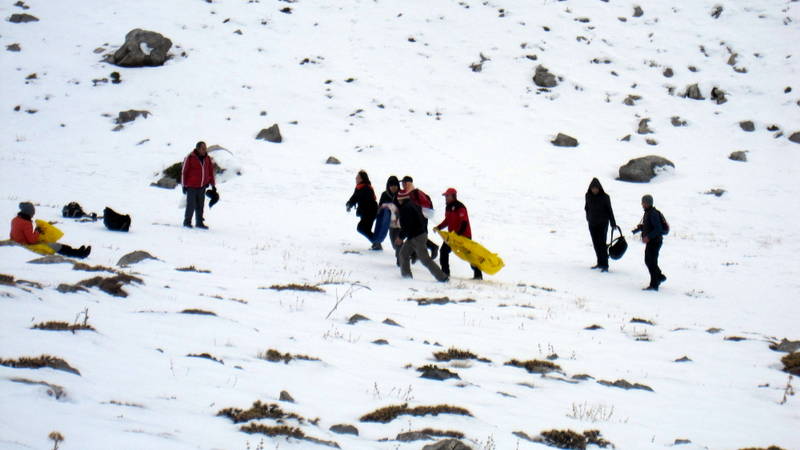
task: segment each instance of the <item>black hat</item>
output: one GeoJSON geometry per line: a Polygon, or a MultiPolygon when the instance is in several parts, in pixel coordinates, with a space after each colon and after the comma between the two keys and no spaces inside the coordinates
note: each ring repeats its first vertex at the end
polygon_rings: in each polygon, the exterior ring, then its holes
{"type": "Polygon", "coordinates": [[[403,177],[402,182],[412,182],[413,184],[413,178],[410,176],[407,175],[403,177]]]}
{"type": "Polygon", "coordinates": [[[206,195],[210,200],[209,204],[209,208],[213,207],[220,199],[220,197],[216,189],[206,191],[206,195]]]}

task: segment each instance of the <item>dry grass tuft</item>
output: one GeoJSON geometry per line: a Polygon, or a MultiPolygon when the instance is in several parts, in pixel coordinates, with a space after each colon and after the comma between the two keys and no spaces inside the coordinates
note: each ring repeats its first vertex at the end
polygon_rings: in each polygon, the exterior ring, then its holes
{"type": "Polygon", "coordinates": [[[69,324],[65,322],[53,321],[49,321],[47,322],[40,323],[33,325],[32,329],[44,330],[57,331],[68,331],[75,332],[81,330],[96,331],[95,328],[90,325],[86,324],[81,324],[77,323],[73,324],[69,324]]]}
{"type": "Polygon", "coordinates": [[[535,373],[544,374],[552,372],[563,372],[560,366],[549,361],[535,360],[521,361],[513,359],[504,364],[508,366],[523,368],[530,373],[535,373]]]}
{"type": "Polygon", "coordinates": [[[324,292],[326,291],[318,286],[306,284],[300,284],[290,283],[292,284],[278,285],[273,285],[268,288],[273,290],[280,291],[289,290],[293,291],[310,292],[324,292]]]}
{"type": "Polygon", "coordinates": [[[192,308],[188,309],[185,309],[180,312],[183,314],[189,314],[202,315],[217,316],[216,313],[210,311],[199,309],[192,308]]]}
{"type": "Polygon", "coordinates": [[[41,355],[37,357],[21,357],[15,360],[9,359],[0,359],[0,365],[15,368],[29,368],[33,369],[46,368],[51,368],[56,370],[60,370],[75,374],[80,375],[79,371],[71,366],[64,360],[60,358],[47,355],[41,355]]]}
{"type": "Polygon", "coordinates": [[[180,267],[175,269],[176,271],[187,272],[193,272],[198,273],[209,274],[212,272],[209,270],[196,268],[193,264],[190,266],[184,267],[180,267]]]}
{"type": "Polygon", "coordinates": [[[118,274],[111,277],[103,277],[99,276],[84,280],[77,284],[84,287],[97,287],[103,291],[113,296],[126,298],[128,294],[123,288],[124,285],[133,284],[131,283],[143,284],[143,282],[140,278],[125,274],[118,274]]]}
{"type": "Polygon", "coordinates": [[[282,425],[276,426],[269,426],[261,424],[250,424],[241,427],[240,430],[250,434],[263,434],[270,437],[283,436],[288,438],[303,439],[307,436],[299,428],[282,425]]]}
{"type": "Polygon", "coordinates": [[[488,359],[482,358],[469,351],[457,349],[458,348],[449,348],[448,350],[444,351],[435,352],[433,355],[437,361],[446,362],[454,360],[477,360],[481,362],[492,362],[488,359]]]}
{"type": "Polygon", "coordinates": [[[586,430],[582,434],[571,430],[554,430],[542,431],[539,436],[532,437],[523,432],[519,431],[512,433],[516,436],[534,442],[561,449],[580,450],[585,450],[588,445],[594,445],[601,448],[614,447],[614,445],[602,438],[601,433],[597,430],[586,430]]]}
{"type": "Polygon", "coordinates": [[[800,352],[795,352],[784,356],[781,360],[784,365],[784,371],[794,375],[800,376],[800,352]]]}
{"type": "Polygon", "coordinates": [[[306,355],[299,354],[281,353],[280,351],[273,349],[266,350],[268,351],[257,354],[257,358],[269,361],[270,362],[283,362],[286,364],[293,360],[320,361],[320,359],[306,355]]]}
{"type": "Polygon", "coordinates": [[[421,416],[432,415],[436,416],[440,414],[452,414],[469,416],[473,416],[468,410],[463,408],[449,405],[423,406],[409,408],[407,403],[400,405],[393,405],[378,409],[361,417],[359,420],[362,422],[367,422],[388,423],[402,415],[421,416]]]}
{"type": "Polygon", "coordinates": [[[268,419],[279,420],[292,419],[297,420],[300,424],[304,423],[306,419],[296,414],[283,411],[277,404],[266,404],[256,400],[249,409],[245,410],[238,408],[226,408],[218,412],[217,416],[221,416],[229,418],[235,423],[243,423],[259,419],[268,419]]]}
{"type": "Polygon", "coordinates": [[[208,359],[210,360],[224,365],[224,364],[223,360],[219,359],[216,358],[208,353],[202,353],[198,354],[187,354],[187,357],[191,357],[208,359]]]}
{"type": "Polygon", "coordinates": [[[66,392],[62,386],[57,385],[49,383],[42,381],[37,381],[24,378],[11,378],[10,380],[13,382],[30,385],[37,385],[42,386],[47,388],[47,394],[57,400],[64,398],[67,396],[66,392]]]}

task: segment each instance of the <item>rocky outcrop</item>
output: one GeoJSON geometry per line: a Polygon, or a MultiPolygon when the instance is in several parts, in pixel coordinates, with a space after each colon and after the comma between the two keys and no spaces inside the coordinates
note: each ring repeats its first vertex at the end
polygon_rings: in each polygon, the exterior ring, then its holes
{"type": "Polygon", "coordinates": [[[280,132],[279,128],[277,124],[273,124],[270,128],[263,129],[259,132],[256,138],[258,140],[265,140],[269,142],[276,143],[282,143],[282,136],[280,132]]]}
{"type": "Polygon", "coordinates": [[[156,32],[136,28],[128,32],[125,38],[125,42],[108,60],[113,64],[124,67],[136,67],[159,66],[163,65],[169,57],[168,53],[172,45],[171,40],[156,32]]]}
{"type": "Polygon", "coordinates": [[[633,159],[619,168],[619,179],[623,181],[634,182],[648,182],[657,175],[656,170],[662,167],[674,167],[673,163],[665,158],[655,155],[647,156],[633,159]]]}

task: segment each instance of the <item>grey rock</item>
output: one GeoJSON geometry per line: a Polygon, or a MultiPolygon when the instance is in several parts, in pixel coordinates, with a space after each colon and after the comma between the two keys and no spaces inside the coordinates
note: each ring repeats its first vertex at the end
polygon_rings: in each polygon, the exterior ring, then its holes
{"type": "Polygon", "coordinates": [[[646,141],[647,144],[653,146],[658,145],[658,143],[655,139],[649,138],[647,138],[646,141]]]}
{"type": "Polygon", "coordinates": [[[392,319],[388,318],[386,318],[382,323],[386,325],[401,327],[401,325],[392,319]]]}
{"type": "Polygon", "coordinates": [[[636,101],[640,100],[642,97],[638,95],[635,95],[631,94],[626,97],[623,101],[624,104],[630,106],[634,106],[636,101]]]}
{"type": "Polygon", "coordinates": [[[337,158],[333,156],[331,156],[326,160],[326,164],[335,165],[337,165],[341,164],[341,161],[337,158]]]}
{"type": "Polygon", "coordinates": [[[634,182],[648,182],[656,176],[656,169],[667,166],[674,167],[673,163],[665,158],[655,155],[647,156],[633,159],[619,168],[619,179],[623,181],[634,182]]]}
{"type": "Polygon", "coordinates": [[[705,192],[706,195],[713,195],[717,197],[720,197],[726,193],[725,189],[718,188],[714,188],[705,192]]]}
{"type": "Polygon", "coordinates": [[[36,22],[40,20],[36,17],[26,13],[16,13],[11,15],[8,19],[9,22],[14,23],[23,23],[36,22]]]}
{"type": "Polygon", "coordinates": [[[434,365],[426,365],[428,366],[421,367],[416,370],[423,373],[419,378],[423,378],[441,381],[453,378],[460,379],[460,376],[456,373],[444,368],[440,368],[434,365]]]}
{"type": "Polygon", "coordinates": [[[177,182],[174,178],[164,175],[156,182],[151,184],[151,186],[167,189],[173,189],[177,186],[177,182]]]}
{"type": "Polygon", "coordinates": [[[577,374],[570,377],[574,380],[584,381],[588,380],[592,380],[595,378],[590,375],[586,374],[577,374]]]}
{"type": "Polygon", "coordinates": [[[467,445],[456,439],[445,439],[432,444],[426,445],[421,450],[473,450],[473,448],[467,445]]]}
{"type": "Polygon", "coordinates": [[[348,323],[348,324],[352,325],[357,323],[361,321],[369,321],[370,319],[360,314],[355,314],[349,318],[348,323]]]}
{"type": "Polygon", "coordinates": [[[292,403],[296,403],[295,402],[294,398],[286,391],[284,390],[280,392],[279,399],[281,401],[292,403]]]}
{"type": "Polygon", "coordinates": [[[558,133],[555,139],[550,142],[557,147],[575,147],[579,145],[578,140],[568,135],[562,133],[558,133]]]}
{"type": "Polygon", "coordinates": [[[672,125],[676,127],[680,127],[685,126],[687,125],[687,121],[683,120],[678,116],[672,116],[670,120],[672,125]]]}
{"type": "Polygon", "coordinates": [[[357,436],[359,435],[359,431],[355,426],[347,424],[338,424],[330,427],[329,430],[334,433],[341,434],[348,434],[357,436]]]}
{"type": "Polygon", "coordinates": [[[675,439],[673,446],[674,445],[685,445],[690,444],[693,442],[689,439],[675,439]]]}
{"type": "Polygon", "coordinates": [[[411,431],[407,432],[400,433],[396,436],[395,440],[402,442],[409,442],[421,440],[431,440],[430,436],[419,431],[411,431]]]}
{"type": "Polygon", "coordinates": [[[652,134],[653,130],[649,128],[649,123],[650,119],[648,118],[645,118],[641,119],[638,126],[637,133],[642,135],[647,134],[652,134]]]}
{"type": "Polygon", "coordinates": [[[377,345],[387,345],[390,343],[385,339],[378,339],[371,342],[374,344],[377,345]]]}
{"type": "Polygon", "coordinates": [[[684,356],[680,358],[675,360],[674,362],[680,363],[687,362],[692,362],[692,361],[688,356],[684,356]]]}
{"type": "Polygon", "coordinates": [[[722,5],[717,5],[712,9],[711,13],[711,17],[715,19],[718,19],[721,15],[724,9],[722,5]]]}
{"type": "Polygon", "coordinates": [[[735,161],[747,162],[747,151],[734,151],[729,155],[729,159],[735,161]]]}
{"type": "Polygon", "coordinates": [[[663,76],[669,78],[673,77],[674,76],[674,72],[672,68],[667,67],[663,72],[663,76]]]}
{"type": "Polygon", "coordinates": [[[703,97],[700,89],[697,83],[687,86],[686,91],[682,95],[683,97],[692,99],[697,100],[705,100],[705,97],[703,97]]]}
{"type": "Polygon", "coordinates": [[[120,124],[131,122],[135,120],[140,116],[146,118],[151,114],[149,111],[141,110],[132,110],[123,111],[119,112],[115,123],[120,124]]]}
{"type": "Polygon", "coordinates": [[[778,343],[772,343],[769,347],[771,350],[781,352],[792,353],[800,350],[800,341],[791,341],[785,338],[784,338],[778,343]]]}
{"type": "Polygon", "coordinates": [[[72,264],[74,262],[63,256],[57,254],[55,255],[49,255],[34,259],[27,263],[34,264],[58,264],[67,263],[72,264]]]}
{"type": "Polygon", "coordinates": [[[723,104],[727,102],[727,97],[726,99],[725,93],[722,89],[715,87],[713,87],[711,91],[710,98],[718,104],[723,104]]]}
{"type": "Polygon", "coordinates": [[[269,142],[276,143],[282,143],[282,136],[280,132],[279,128],[277,124],[273,124],[272,126],[266,129],[262,129],[258,134],[256,138],[258,140],[265,140],[269,142]]]}
{"type": "Polygon", "coordinates": [[[128,32],[125,38],[125,43],[109,58],[109,62],[122,67],[136,67],[159,66],[163,65],[168,58],[168,53],[172,45],[171,40],[156,32],[136,28],[128,32]]]}
{"type": "Polygon", "coordinates": [[[800,131],[799,131],[791,134],[788,139],[792,142],[795,143],[800,144],[800,131]]]}
{"type": "Polygon", "coordinates": [[[145,251],[138,250],[133,252],[132,252],[125,255],[117,262],[117,266],[124,267],[139,263],[140,262],[151,259],[156,260],[158,259],[145,251]]]}
{"type": "Polygon", "coordinates": [[[620,139],[620,140],[624,142],[630,142],[631,139],[631,135],[629,134],[620,139]]]}
{"type": "Polygon", "coordinates": [[[21,50],[21,48],[19,44],[18,43],[14,43],[6,46],[6,50],[12,52],[20,52],[21,50]]]}
{"type": "Polygon", "coordinates": [[[637,6],[634,6],[634,10],[633,17],[640,17],[644,14],[642,9],[639,5],[635,5],[637,6]]]}
{"type": "Polygon", "coordinates": [[[755,130],[755,126],[753,122],[749,120],[745,121],[743,121],[739,122],[739,125],[742,130],[748,132],[752,132],[755,130]]]}
{"type": "Polygon", "coordinates": [[[88,292],[87,288],[77,285],[72,285],[64,283],[60,283],[56,290],[61,293],[65,294],[69,293],[88,292]]]}
{"type": "Polygon", "coordinates": [[[636,383],[631,383],[623,379],[620,379],[613,382],[602,380],[597,381],[597,383],[605,386],[621,388],[622,389],[629,390],[633,389],[644,390],[654,392],[654,390],[648,386],[642,384],[636,383]]]}
{"type": "Polygon", "coordinates": [[[536,85],[540,87],[547,88],[556,87],[558,84],[557,78],[554,74],[550,73],[548,69],[541,65],[536,67],[536,68],[533,80],[536,85]]]}

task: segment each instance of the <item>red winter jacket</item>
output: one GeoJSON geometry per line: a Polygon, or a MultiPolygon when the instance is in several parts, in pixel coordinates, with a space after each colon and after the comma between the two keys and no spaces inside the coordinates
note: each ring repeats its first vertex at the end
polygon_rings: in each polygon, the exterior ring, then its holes
{"type": "Polygon", "coordinates": [[[39,243],[40,234],[34,230],[34,227],[32,221],[19,215],[12,220],[11,224],[10,239],[22,245],[33,245],[39,243]]]}
{"type": "Polygon", "coordinates": [[[446,226],[449,231],[468,238],[472,239],[471,228],[466,207],[460,202],[460,201],[456,201],[446,206],[445,219],[436,227],[442,229],[446,226]]]}
{"type": "Polygon", "coordinates": [[[181,183],[183,187],[190,188],[196,188],[207,187],[208,185],[215,186],[214,165],[212,158],[207,154],[202,161],[198,154],[193,150],[184,160],[182,168],[182,176],[181,183]]]}

